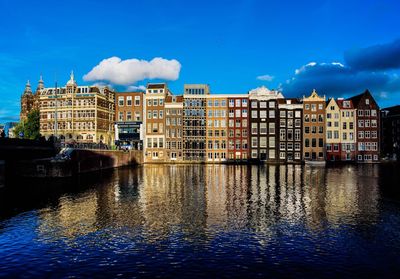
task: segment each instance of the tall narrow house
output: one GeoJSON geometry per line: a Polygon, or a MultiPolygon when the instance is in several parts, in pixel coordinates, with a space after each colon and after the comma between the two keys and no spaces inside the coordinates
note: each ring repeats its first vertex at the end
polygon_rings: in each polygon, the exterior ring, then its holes
{"type": "Polygon", "coordinates": [[[303,151],[304,161],[324,161],[325,159],[325,101],[325,96],[320,97],[314,89],[309,97],[303,97],[303,124],[304,132],[303,136],[304,140],[303,151]]]}
{"type": "Polygon", "coordinates": [[[165,123],[164,110],[166,97],[171,95],[170,91],[165,83],[152,83],[147,85],[145,97],[144,113],[145,123],[145,127],[144,158],[145,162],[162,162],[168,160],[165,148],[165,123]]]}
{"type": "Polygon", "coordinates": [[[380,116],[379,107],[375,100],[371,94],[367,89],[364,93],[360,94],[348,99],[352,102],[356,111],[357,135],[357,151],[356,149],[357,159],[356,157],[357,162],[379,162],[379,140],[380,132],[379,134],[380,124],[380,116]]]}
{"type": "Polygon", "coordinates": [[[279,139],[277,131],[277,128],[279,124],[279,119],[278,100],[283,99],[283,95],[279,92],[274,90],[268,90],[265,86],[249,91],[250,113],[250,130],[251,146],[250,144],[251,152],[251,159],[256,161],[265,162],[275,162],[279,161],[278,157],[279,147],[279,139]]]}
{"type": "Polygon", "coordinates": [[[204,84],[184,84],[183,105],[183,153],[185,161],[193,161],[204,162],[206,157],[206,98],[210,93],[209,85],[204,84]]]}

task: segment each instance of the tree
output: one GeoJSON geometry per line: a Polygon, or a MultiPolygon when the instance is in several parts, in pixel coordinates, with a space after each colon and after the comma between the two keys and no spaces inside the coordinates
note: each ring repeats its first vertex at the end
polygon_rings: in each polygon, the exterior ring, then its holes
{"type": "Polygon", "coordinates": [[[38,140],[40,137],[40,117],[39,110],[35,109],[28,113],[27,118],[25,121],[19,123],[15,128],[15,133],[18,137],[21,132],[23,133],[23,138],[28,139],[38,140]]]}

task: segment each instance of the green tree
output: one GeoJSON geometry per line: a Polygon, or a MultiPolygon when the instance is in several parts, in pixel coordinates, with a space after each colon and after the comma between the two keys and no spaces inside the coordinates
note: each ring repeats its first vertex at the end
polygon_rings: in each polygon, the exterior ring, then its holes
{"type": "Polygon", "coordinates": [[[23,132],[24,136],[23,138],[36,140],[40,138],[40,117],[39,110],[32,110],[32,111],[28,113],[27,118],[25,121],[19,123],[15,128],[15,134],[19,137],[20,132],[23,132]]]}

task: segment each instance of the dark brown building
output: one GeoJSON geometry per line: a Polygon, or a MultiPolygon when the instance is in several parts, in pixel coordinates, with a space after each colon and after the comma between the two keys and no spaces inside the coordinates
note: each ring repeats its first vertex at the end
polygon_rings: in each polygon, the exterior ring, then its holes
{"type": "Polygon", "coordinates": [[[399,160],[400,156],[400,105],[387,108],[381,110],[381,152],[383,156],[393,159],[399,160]]]}
{"type": "Polygon", "coordinates": [[[349,98],[353,103],[354,107],[356,110],[357,136],[357,148],[356,152],[357,156],[356,161],[359,162],[375,162],[379,161],[379,142],[380,116],[379,107],[375,100],[371,94],[367,89],[365,92],[356,96],[349,98]]]}
{"type": "Polygon", "coordinates": [[[247,161],[249,157],[249,112],[248,95],[229,95],[228,100],[228,161],[247,161]]]}
{"type": "Polygon", "coordinates": [[[275,162],[279,161],[279,134],[277,130],[279,123],[278,99],[283,99],[282,93],[262,87],[253,90],[249,92],[250,124],[249,128],[250,134],[250,148],[251,160],[254,160],[262,162],[275,162]]]}
{"type": "Polygon", "coordinates": [[[302,155],[303,129],[302,125],[303,111],[303,104],[297,99],[278,99],[279,107],[279,162],[297,163],[301,163],[302,159],[302,155]]]}

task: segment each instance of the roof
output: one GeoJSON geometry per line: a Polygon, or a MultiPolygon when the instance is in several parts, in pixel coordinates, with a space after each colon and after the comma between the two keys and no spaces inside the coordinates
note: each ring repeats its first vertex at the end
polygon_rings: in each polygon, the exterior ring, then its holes
{"type": "Polygon", "coordinates": [[[382,111],[387,111],[387,114],[386,112],[385,116],[389,116],[400,115],[400,105],[395,105],[397,106],[394,106],[382,109],[382,111]]]}
{"type": "Polygon", "coordinates": [[[358,107],[359,103],[364,96],[366,95],[370,95],[372,98],[372,96],[368,89],[367,89],[362,93],[357,95],[349,98],[346,100],[351,100],[353,102],[353,106],[356,107],[358,107]]]}
{"type": "Polygon", "coordinates": [[[152,83],[147,85],[147,89],[162,89],[166,87],[166,84],[164,83],[152,83]]]}
{"type": "Polygon", "coordinates": [[[170,96],[166,96],[165,99],[165,103],[171,103],[173,102],[173,98],[175,98],[175,101],[176,103],[183,102],[183,96],[169,95],[170,96]]]}
{"type": "Polygon", "coordinates": [[[302,103],[300,99],[296,98],[286,98],[284,99],[278,99],[278,104],[287,104],[287,101],[290,101],[290,104],[300,104],[302,103]]]}
{"type": "Polygon", "coordinates": [[[353,103],[352,100],[350,100],[338,99],[336,102],[338,105],[340,109],[354,109],[353,103]],[[348,105],[347,107],[346,105],[346,101],[348,105]]]}
{"type": "Polygon", "coordinates": [[[142,91],[136,91],[134,92],[115,92],[116,96],[118,94],[144,94],[144,92],[142,91]]]}

